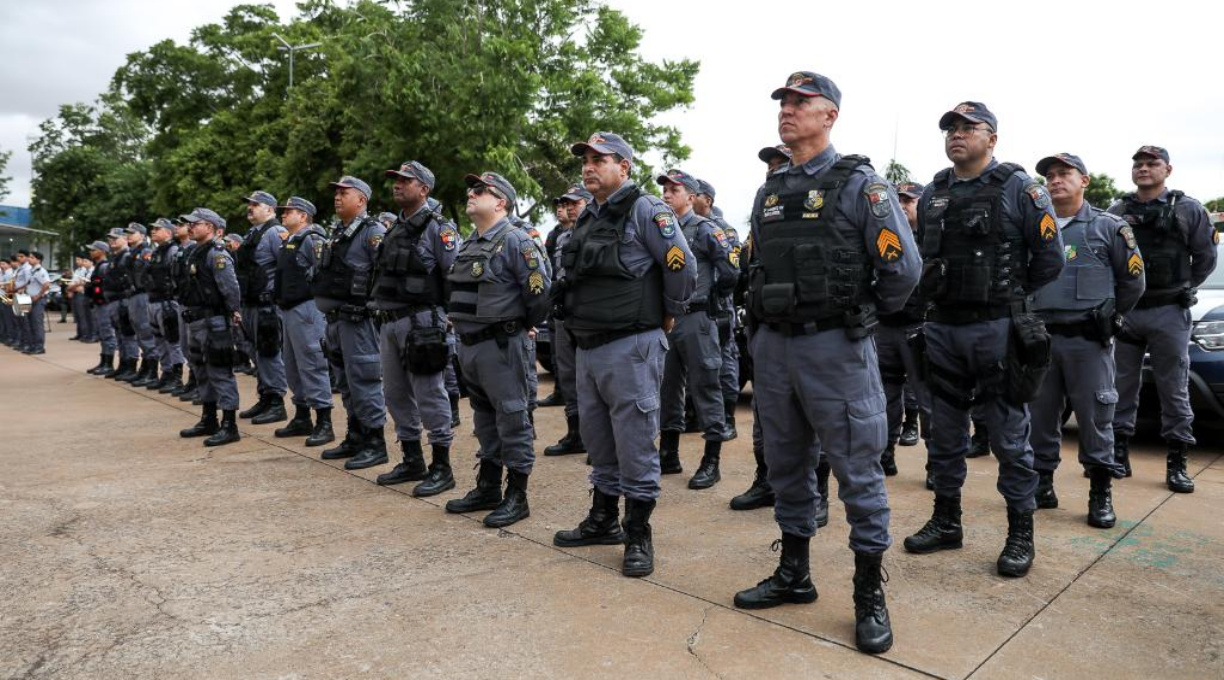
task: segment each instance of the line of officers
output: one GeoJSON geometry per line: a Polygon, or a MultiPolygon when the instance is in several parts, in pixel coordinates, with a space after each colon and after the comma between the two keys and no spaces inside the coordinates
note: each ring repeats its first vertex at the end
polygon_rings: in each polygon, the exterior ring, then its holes
{"type": "Polygon", "coordinates": [[[841,90],[822,74],[797,71],[775,90],[781,145],[761,150],[770,171],[753,204],[750,237],[741,245],[713,207],[714,188],[678,169],[659,176],[661,199],[631,181],[635,150],[615,132],[599,132],[570,148],[582,163],[582,181],[555,200],[559,225],[546,246],[515,214],[516,189],[492,172],[465,176],[472,234],[464,240],[429,196],[436,178],[415,160],[388,171],[399,213],[385,223],[367,213],[370,185],[347,175],[333,184],[338,225],[329,234],[313,223],[315,206],[297,196],[280,205],[265,191],[246,196],[252,229],[232,256],[218,243],[226,222],[206,207],[152,226],[149,255],[121,254],[143,243],[143,228],[134,224],[108,244],[94,243],[101,320],[115,318],[127,348],[116,370],[103,332],[102,372],[135,371],[140,319],[151,319],[146,361],[160,362],[173,387],[186,357],[203,409],[201,420],[180,434],[216,445],[237,441],[234,327],[253,345],[261,401],[246,413],[256,424],[286,420],[282,396],[291,389],[296,412],[276,437],[306,436],[311,447],[330,443],[333,381],[349,416],[344,441],[321,454],[354,470],[388,462],[383,426],[390,410],[404,458],[377,483],[419,482],[411,493],[430,497],[455,487],[449,456],[455,415],[446,377],[455,363],[472,406],[479,468],[473,489],[445,505],[448,512],[489,511],[484,524],[502,528],[529,516],[528,480],[534,464],[535,328],[550,317],[558,394],[545,402],[566,405],[567,434],[545,454],[588,453],[593,502],[584,520],[554,537],[557,546],[621,545],[625,576],[648,576],[654,568],[651,520],[664,474],[679,472],[685,397],[691,398],[705,447],[690,488],[718,483],[721,443],[734,436],[734,295],[743,303],[752,367],[756,480],[732,508],[773,507],[782,551],[774,574],[734,596],[736,607],[755,609],[817,600],[809,564],[809,540],[828,520],[828,476],[835,476],[850,528],[857,648],[872,654],[888,650],[894,640],[884,595],[882,555],[892,545],[885,475],[895,474],[895,447],[903,432],[904,386],[911,388],[928,447],[927,484],[936,493],[932,518],[904,541],[907,552],[919,554],[963,547],[961,499],[973,420],[980,421],[999,466],[998,487],[1007,504],[1008,532],[995,568],[1003,576],[1024,576],[1034,562],[1034,509],[1058,505],[1051,481],[1060,456],[1062,414],[1069,403],[1080,426],[1079,460],[1090,480],[1089,525],[1114,526],[1110,481],[1126,475],[1143,352],[1152,353],[1168,446],[1167,484],[1175,491],[1192,492],[1185,452],[1194,442],[1186,390],[1189,313],[1194,288],[1214,269],[1216,236],[1200,203],[1163,185],[1172,168],[1166,149],[1144,145],[1134,156],[1135,192],[1104,212],[1083,201],[1089,175],[1081,158],[1060,152],[1037,163],[1044,187],[1017,165],[993,159],[999,121],[981,102],[963,102],[939,118],[950,166],[926,186],[884,182],[864,157],[837,153],[829,139],[840,112],[841,90]],[[422,449],[422,430],[429,431],[429,464],[422,449]]]}
{"type": "Polygon", "coordinates": [[[52,291],[51,278],[42,265],[44,257],[41,252],[22,249],[15,254],[0,262],[0,290],[4,295],[4,302],[0,306],[0,342],[19,352],[29,355],[45,355],[45,311],[48,296],[52,291]],[[30,296],[28,307],[19,314],[14,307],[18,294],[30,296]]]}

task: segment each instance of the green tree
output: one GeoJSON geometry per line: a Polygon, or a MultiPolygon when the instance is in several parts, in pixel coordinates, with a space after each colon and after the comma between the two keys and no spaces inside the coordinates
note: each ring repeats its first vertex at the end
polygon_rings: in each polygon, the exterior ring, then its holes
{"type": "Polygon", "coordinates": [[[1208,201],[1204,205],[1209,212],[1224,212],[1224,197],[1221,197],[1208,201]]]}
{"type": "Polygon", "coordinates": [[[12,155],[11,151],[0,150],[0,200],[6,198],[10,192],[9,184],[13,178],[3,175],[12,155]]]}
{"type": "Polygon", "coordinates": [[[1092,205],[1101,209],[1106,209],[1125,192],[1117,188],[1113,178],[1103,173],[1090,173],[1090,183],[1085,192],[1085,200],[1092,205]]]}
{"type": "Polygon", "coordinates": [[[885,178],[895,185],[905,182],[912,181],[912,177],[908,168],[900,163],[894,158],[889,161],[885,171],[885,178]]]}

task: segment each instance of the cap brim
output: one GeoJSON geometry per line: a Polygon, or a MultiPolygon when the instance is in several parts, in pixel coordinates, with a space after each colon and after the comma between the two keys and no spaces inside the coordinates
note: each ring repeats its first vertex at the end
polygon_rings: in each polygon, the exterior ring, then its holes
{"type": "Polygon", "coordinates": [[[1087,174],[1085,169],[1079,167],[1074,164],[1057,157],[1052,156],[1041,159],[1036,165],[1035,168],[1038,175],[1045,176],[1050,167],[1055,164],[1059,164],[1076,170],[1083,174],[1087,174]]]}
{"type": "Polygon", "coordinates": [[[484,186],[491,186],[478,175],[469,174],[464,176],[464,181],[467,187],[484,186]]]}
{"type": "Polygon", "coordinates": [[[571,153],[576,156],[584,156],[588,150],[600,155],[609,155],[617,153],[615,150],[609,147],[602,147],[584,142],[574,143],[570,148],[571,153]]]}
{"type": "MultiPolygon", "coordinates": [[[[940,118],[939,127],[942,131],[950,127],[951,123],[957,120],[964,120],[975,124],[980,123],[985,123],[989,125],[989,121],[981,118],[953,111],[949,111],[940,118]]],[[[990,127],[993,131],[993,126],[990,127]]]]}
{"type": "Polygon", "coordinates": [[[1132,160],[1136,160],[1141,157],[1147,157],[1154,158],[1167,161],[1164,156],[1158,153],[1143,151],[1137,152],[1132,156],[1132,160]]]}
{"type": "Polygon", "coordinates": [[[758,152],[758,159],[767,163],[774,158],[787,158],[787,156],[781,151],[774,147],[765,147],[758,152]]]}
{"type": "Polygon", "coordinates": [[[656,177],[656,183],[661,186],[672,184],[684,186],[684,183],[673,179],[667,175],[660,175],[656,177]]]}
{"type": "Polygon", "coordinates": [[[401,170],[386,170],[384,173],[385,176],[390,177],[397,177],[407,179],[415,179],[420,180],[420,178],[413,174],[400,171],[401,170]]]}
{"type": "Polygon", "coordinates": [[[778,100],[782,99],[787,92],[793,92],[802,96],[811,97],[823,96],[819,93],[813,92],[796,88],[786,87],[780,87],[773,91],[771,95],[771,99],[778,100]]]}

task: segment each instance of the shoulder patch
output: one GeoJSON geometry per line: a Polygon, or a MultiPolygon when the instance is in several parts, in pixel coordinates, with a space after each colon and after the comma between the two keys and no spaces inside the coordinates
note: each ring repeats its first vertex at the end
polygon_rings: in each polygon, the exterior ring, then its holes
{"type": "Polygon", "coordinates": [[[1042,185],[1035,181],[1031,181],[1025,185],[1025,192],[1030,198],[1035,206],[1039,209],[1044,210],[1050,206],[1051,200],[1048,193],[1042,185]]]}
{"type": "Polygon", "coordinates": [[[667,239],[672,239],[675,235],[676,231],[675,227],[676,223],[674,215],[669,210],[657,212],[651,217],[659,229],[663,237],[667,239]]]}
{"type": "Polygon", "coordinates": [[[876,240],[877,249],[880,257],[884,262],[893,262],[899,259],[903,255],[903,250],[899,238],[895,232],[888,228],[882,228],[879,233],[876,240]]]}
{"type": "Polygon", "coordinates": [[[1144,267],[1142,259],[1138,253],[1133,253],[1128,259],[1127,265],[1128,271],[1132,277],[1136,277],[1144,273],[1144,267]]]}
{"type": "Polygon", "coordinates": [[[1137,250],[1137,244],[1132,227],[1127,225],[1119,228],[1119,233],[1123,238],[1128,248],[1132,250],[1137,250]]]}
{"type": "Polygon", "coordinates": [[[727,237],[724,231],[721,228],[715,227],[712,230],[713,235],[721,247],[727,247],[728,243],[727,237]]]}
{"type": "Polygon", "coordinates": [[[454,250],[458,242],[458,233],[452,226],[445,226],[439,233],[439,237],[443,247],[447,251],[454,250]]]}
{"type": "Polygon", "coordinates": [[[1055,240],[1058,234],[1056,222],[1047,212],[1042,218],[1039,225],[1039,234],[1041,239],[1046,242],[1051,242],[1055,240]]]}
{"type": "Polygon", "coordinates": [[[526,242],[521,247],[521,253],[529,270],[534,270],[538,269],[540,265],[537,248],[532,242],[526,242]]]}
{"type": "Polygon", "coordinates": [[[378,248],[381,243],[383,239],[383,234],[375,234],[370,236],[367,240],[369,246],[373,248],[378,248]]]}
{"type": "Polygon", "coordinates": [[[728,257],[729,262],[738,269],[740,265],[740,258],[742,250],[740,246],[733,246],[730,250],[728,257]]]}
{"type": "Polygon", "coordinates": [[[227,259],[225,256],[219,255],[214,258],[214,265],[217,270],[222,270],[226,268],[227,264],[227,259]]]}
{"type": "Polygon", "coordinates": [[[686,260],[684,251],[678,246],[673,246],[666,252],[665,259],[665,264],[668,269],[674,272],[680,271],[684,269],[686,260]]]}
{"type": "MultiPolygon", "coordinates": [[[[892,212],[892,206],[889,200],[888,190],[885,184],[878,182],[872,182],[865,187],[864,194],[870,203],[872,214],[878,219],[884,219],[890,216],[892,212]]],[[[895,233],[892,237],[896,238],[895,233]]]]}

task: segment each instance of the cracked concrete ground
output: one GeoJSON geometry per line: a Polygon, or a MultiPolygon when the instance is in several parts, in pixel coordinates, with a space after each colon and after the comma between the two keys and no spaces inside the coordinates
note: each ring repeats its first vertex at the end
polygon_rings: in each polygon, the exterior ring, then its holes
{"type": "MultiPolygon", "coordinates": [[[[897,641],[890,653],[874,658],[853,651],[852,556],[846,547],[847,526],[835,501],[832,524],[813,543],[812,565],[821,598],[814,604],[745,613],[730,606],[733,593],[769,575],[778,557],[768,549],[776,535],[769,511],[731,513],[726,502],[751,482],[750,411],[740,405],[740,437],[725,448],[723,483],[703,493],[685,489],[686,475],[667,477],[655,520],[656,574],[645,580],[619,576],[619,547],[556,549],[551,534],[576,523],[589,507],[582,456],[539,459],[531,488],[532,517],[504,531],[485,530],[476,517],[446,515],[440,505],[471,487],[474,444],[467,409],[454,448],[458,489],[435,499],[412,499],[403,488],[380,488],[370,481],[387,467],[352,473],[317,459],[318,451],[243,421],[241,443],[211,450],[175,435],[198,416],[181,402],[85,375],[98,347],[77,344],[55,331],[43,357],[27,357],[0,348],[0,678],[459,678],[907,678],[1224,677],[1224,522],[1224,437],[1204,431],[1190,464],[1199,491],[1186,497],[1166,492],[1158,441],[1138,444],[1135,477],[1117,484],[1118,528],[1099,532],[1083,523],[1088,486],[1073,463],[1061,468],[1057,481],[1062,507],[1037,517],[1037,562],[1028,579],[1004,580],[992,572],[1007,524],[991,458],[972,460],[965,495],[966,546],[962,551],[917,557],[895,548],[886,558],[889,603],[897,641]]],[[[923,451],[900,448],[901,475],[889,480],[895,541],[919,528],[931,510],[922,482],[923,451]]],[[[561,409],[542,409],[536,415],[542,449],[565,429],[561,409]]],[[[692,434],[684,439],[681,453],[690,472],[700,455],[701,440],[692,434]]],[[[241,377],[244,404],[253,400],[254,381],[241,377]]],[[[1064,448],[1064,460],[1075,461],[1073,435],[1064,448]]]]}

